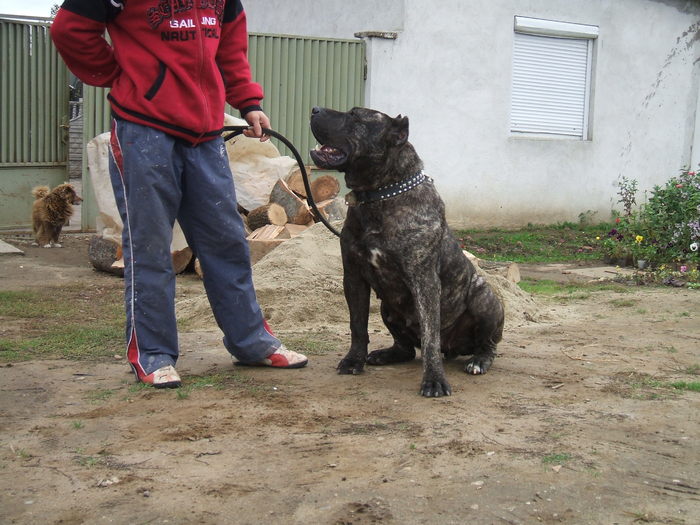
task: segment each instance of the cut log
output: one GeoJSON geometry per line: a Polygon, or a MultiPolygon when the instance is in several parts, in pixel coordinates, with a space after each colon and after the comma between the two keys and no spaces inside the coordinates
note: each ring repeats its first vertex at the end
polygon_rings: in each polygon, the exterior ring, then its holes
{"type": "Polygon", "coordinates": [[[121,245],[115,242],[98,235],[94,235],[90,240],[88,248],[88,257],[90,262],[95,269],[121,276],[123,276],[123,263],[121,268],[114,266],[115,262],[121,259],[121,245]]]}
{"type": "Polygon", "coordinates": [[[295,224],[306,224],[313,219],[312,213],[310,212],[308,204],[292,191],[284,180],[279,179],[273,188],[270,195],[270,203],[276,203],[283,207],[290,223],[295,224]]]}
{"type": "Polygon", "coordinates": [[[247,240],[269,240],[277,238],[281,233],[285,231],[285,227],[277,225],[266,225],[262,227],[255,230],[249,235],[247,236],[247,240]]]}
{"type": "Polygon", "coordinates": [[[182,273],[187,267],[192,259],[193,255],[191,248],[186,247],[181,250],[172,252],[173,268],[175,273],[178,274],[182,273]]]}
{"type": "MultiPolygon", "coordinates": [[[[99,235],[95,235],[90,240],[88,248],[88,257],[90,262],[95,269],[120,276],[124,276],[124,261],[122,255],[122,248],[120,244],[99,235]]],[[[182,273],[189,264],[192,258],[192,251],[188,246],[183,249],[172,253],[173,268],[176,274],[182,273]]]]}
{"type": "Polygon", "coordinates": [[[253,231],[264,226],[269,224],[283,226],[288,222],[287,215],[284,208],[280,205],[275,203],[271,203],[252,210],[248,213],[247,220],[248,227],[253,231]]]}
{"type": "Polygon", "coordinates": [[[322,175],[310,182],[310,186],[313,199],[316,203],[327,200],[334,199],[338,194],[340,190],[340,185],[337,179],[331,175],[322,175]]]}
{"type": "Polygon", "coordinates": [[[264,240],[258,239],[248,240],[250,251],[251,266],[256,263],[271,251],[285,241],[284,239],[268,239],[264,240]]]}
{"type": "Polygon", "coordinates": [[[285,179],[285,181],[291,191],[292,191],[302,199],[306,199],[307,194],[302,175],[301,171],[298,167],[290,173],[285,179]]]}

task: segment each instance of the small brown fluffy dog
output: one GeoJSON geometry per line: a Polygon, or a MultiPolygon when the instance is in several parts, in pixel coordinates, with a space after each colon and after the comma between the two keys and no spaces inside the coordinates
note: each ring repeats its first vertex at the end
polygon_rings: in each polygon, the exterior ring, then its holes
{"type": "Polygon", "coordinates": [[[35,238],[35,244],[48,248],[62,246],[57,241],[64,225],[68,224],[69,220],[73,213],[73,206],[83,201],[71,184],[63,183],[52,190],[47,186],[40,186],[33,188],[32,193],[35,199],[32,212],[32,221],[35,238]]]}

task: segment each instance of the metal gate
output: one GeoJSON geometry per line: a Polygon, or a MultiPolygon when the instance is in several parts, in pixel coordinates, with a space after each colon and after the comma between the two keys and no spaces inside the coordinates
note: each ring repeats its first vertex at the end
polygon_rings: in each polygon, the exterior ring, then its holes
{"type": "MultiPolygon", "coordinates": [[[[249,57],[255,81],[263,86],[265,93],[263,107],[271,119],[273,128],[288,138],[309,162],[308,153],[314,142],[308,126],[310,111],[313,106],[323,106],[343,110],[363,105],[366,63],[364,42],[359,40],[325,39],[310,37],[273,35],[250,33],[249,38],[249,57]]],[[[97,135],[109,130],[110,111],[105,89],[85,86],[84,91],[84,138],[86,143],[97,135]]],[[[82,221],[83,229],[94,229],[97,211],[87,171],[85,154],[83,160],[83,196],[82,221]]],[[[282,144],[276,144],[282,154],[290,154],[282,144]]],[[[238,112],[227,105],[227,113],[238,116],[238,112]]]]}
{"type": "Polygon", "coordinates": [[[49,20],[0,16],[0,229],[27,227],[30,222],[29,212],[32,200],[30,192],[33,186],[43,184],[53,186],[69,178],[66,171],[66,146],[69,96],[68,71],[51,42],[49,34],[49,20]]]}

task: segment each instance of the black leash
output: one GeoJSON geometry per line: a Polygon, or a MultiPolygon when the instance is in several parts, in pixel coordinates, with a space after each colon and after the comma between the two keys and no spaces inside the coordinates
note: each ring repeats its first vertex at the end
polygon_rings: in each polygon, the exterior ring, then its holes
{"type": "MultiPolygon", "coordinates": [[[[271,129],[263,128],[262,131],[264,135],[275,137],[288,147],[292,153],[301,171],[303,181],[306,194],[306,199],[309,205],[312,209],[317,219],[321,222],[333,233],[337,236],[341,235],[324,217],[317,207],[315,202],[312,197],[310,185],[304,163],[298,151],[288,139],[279,133],[271,129]]],[[[246,130],[251,128],[248,126],[226,126],[222,128],[224,132],[228,131],[232,132],[224,136],[224,141],[227,141],[241,134],[246,130]]]]}

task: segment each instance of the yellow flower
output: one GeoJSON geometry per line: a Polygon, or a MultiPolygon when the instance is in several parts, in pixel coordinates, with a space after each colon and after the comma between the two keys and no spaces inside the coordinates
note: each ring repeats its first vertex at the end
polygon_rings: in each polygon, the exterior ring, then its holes
{"type": "Polygon", "coordinates": [[[638,235],[635,237],[635,241],[638,243],[641,243],[643,241],[644,237],[640,235],[638,235]]]}
{"type": "Polygon", "coordinates": [[[596,236],[596,240],[600,240],[600,236],[596,236]]]}

